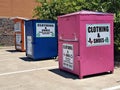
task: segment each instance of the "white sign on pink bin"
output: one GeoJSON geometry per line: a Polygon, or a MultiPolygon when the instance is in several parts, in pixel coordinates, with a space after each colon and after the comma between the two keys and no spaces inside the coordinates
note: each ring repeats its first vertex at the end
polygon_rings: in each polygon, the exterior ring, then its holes
{"type": "Polygon", "coordinates": [[[88,47],[93,46],[109,45],[110,45],[110,24],[86,24],[86,42],[88,47]]]}

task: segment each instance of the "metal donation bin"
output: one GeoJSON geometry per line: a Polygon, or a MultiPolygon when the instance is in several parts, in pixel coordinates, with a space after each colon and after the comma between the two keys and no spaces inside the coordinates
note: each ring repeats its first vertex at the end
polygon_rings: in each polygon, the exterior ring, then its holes
{"type": "Polygon", "coordinates": [[[79,78],[83,78],[83,76],[100,73],[106,72],[110,72],[112,73],[114,69],[114,55],[113,46],[114,48],[113,42],[114,44],[113,37],[113,14],[107,13],[96,12],[88,11],[82,11],[78,12],[65,15],[59,16],[58,19],[58,40],[59,38],[58,45],[59,49],[58,51],[59,69],[64,70],[70,72],[79,76],[79,78]]]}
{"type": "Polygon", "coordinates": [[[14,22],[14,29],[15,43],[15,48],[16,50],[25,51],[26,50],[25,39],[25,20],[29,20],[28,19],[20,17],[13,17],[11,18],[14,22]]]}
{"type": "Polygon", "coordinates": [[[57,49],[58,45],[57,38],[58,37],[57,34],[57,23],[56,21],[48,20],[29,20],[25,22],[26,28],[26,53],[27,57],[31,58],[35,60],[36,59],[42,59],[53,58],[57,57],[58,49],[57,51],[58,47],[57,49]]]}

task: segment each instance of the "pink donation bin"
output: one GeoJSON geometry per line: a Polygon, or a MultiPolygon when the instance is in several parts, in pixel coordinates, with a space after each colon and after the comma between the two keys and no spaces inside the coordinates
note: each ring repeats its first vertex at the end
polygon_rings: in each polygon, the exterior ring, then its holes
{"type": "Polygon", "coordinates": [[[82,11],[78,12],[65,15],[59,16],[58,19],[58,37],[59,41],[58,42],[58,46],[59,50],[58,51],[59,69],[64,70],[70,72],[79,76],[79,78],[83,78],[83,76],[84,76],[101,73],[106,72],[110,72],[112,73],[114,69],[114,50],[113,52],[114,47],[113,42],[114,42],[113,37],[113,18],[114,20],[113,14],[107,13],[96,12],[88,11],[82,11]]]}

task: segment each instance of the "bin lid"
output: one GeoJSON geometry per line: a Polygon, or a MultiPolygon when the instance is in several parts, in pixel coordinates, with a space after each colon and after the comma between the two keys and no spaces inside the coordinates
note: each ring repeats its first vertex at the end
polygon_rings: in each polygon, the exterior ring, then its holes
{"type": "Polygon", "coordinates": [[[88,15],[114,15],[111,13],[99,12],[90,11],[86,10],[81,10],[83,11],[79,11],[74,13],[72,13],[60,16],[61,17],[68,16],[81,14],[88,15]]]}
{"type": "Polygon", "coordinates": [[[26,20],[30,20],[27,18],[17,16],[15,17],[14,17],[9,18],[13,20],[16,19],[26,20]]]}

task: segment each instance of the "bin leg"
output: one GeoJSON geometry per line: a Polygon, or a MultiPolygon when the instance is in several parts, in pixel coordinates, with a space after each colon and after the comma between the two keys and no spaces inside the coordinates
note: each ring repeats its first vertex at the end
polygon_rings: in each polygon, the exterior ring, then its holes
{"type": "Polygon", "coordinates": [[[111,74],[115,71],[111,71],[109,73],[111,74]]]}
{"type": "Polygon", "coordinates": [[[84,77],[80,75],[79,74],[79,78],[82,79],[84,77]]]}
{"type": "Polygon", "coordinates": [[[111,74],[115,71],[108,71],[109,74],[111,74]]]}
{"type": "Polygon", "coordinates": [[[56,59],[58,57],[53,57],[53,59],[56,59]]]}

